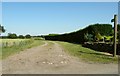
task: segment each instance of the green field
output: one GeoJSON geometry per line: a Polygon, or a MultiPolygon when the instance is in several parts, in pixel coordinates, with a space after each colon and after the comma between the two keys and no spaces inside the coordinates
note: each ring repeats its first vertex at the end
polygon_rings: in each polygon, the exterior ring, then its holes
{"type": "Polygon", "coordinates": [[[88,48],[83,47],[79,44],[75,44],[66,42],[58,42],[61,46],[62,44],[63,49],[64,47],[65,52],[66,52],[71,55],[79,58],[86,62],[101,63],[118,63],[118,57],[113,58],[115,57],[111,57],[113,56],[107,53],[99,52],[98,52],[94,50],[92,50],[88,48]]]}
{"type": "Polygon", "coordinates": [[[0,50],[1,48],[0,53],[0,59],[3,59],[9,56],[24,50],[32,47],[44,44],[45,43],[41,40],[25,39],[0,39],[0,47],[1,45],[0,50]]]}
{"type": "Polygon", "coordinates": [[[10,47],[15,45],[19,45],[20,41],[21,43],[24,42],[30,41],[30,39],[0,39],[0,43],[2,46],[3,47],[10,47]]]}

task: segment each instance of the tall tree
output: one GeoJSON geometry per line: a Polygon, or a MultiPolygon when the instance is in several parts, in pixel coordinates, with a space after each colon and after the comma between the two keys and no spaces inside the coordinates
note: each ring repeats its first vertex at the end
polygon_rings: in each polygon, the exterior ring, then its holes
{"type": "Polygon", "coordinates": [[[0,33],[4,33],[5,31],[4,27],[3,26],[2,27],[0,23],[0,33]]]}

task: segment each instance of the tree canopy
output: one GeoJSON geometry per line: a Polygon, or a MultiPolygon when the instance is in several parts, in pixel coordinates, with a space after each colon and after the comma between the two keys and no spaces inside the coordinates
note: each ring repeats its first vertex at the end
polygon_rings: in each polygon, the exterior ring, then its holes
{"type": "Polygon", "coordinates": [[[27,34],[26,36],[25,34],[25,38],[31,38],[31,35],[27,34]]]}
{"type": "Polygon", "coordinates": [[[101,37],[104,36],[110,36],[110,35],[112,32],[112,25],[110,24],[94,24],[90,25],[87,27],[83,29],[81,29],[77,31],[65,34],[55,35],[51,35],[45,36],[45,39],[48,40],[52,40],[63,41],[77,43],[84,43],[86,41],[96,41],[104,39],[101,37]]]}
{"type": "Polygon", "coordinates": [[[4,33],[5,31],[4,27],[3,26],[2,27],[0,23],[0,33],[4,33]]]}
{"type": "Polygon", "coordinates": [[[15,39],[17,38],[17,34],[13,33],[8,33],[8,38],[15,39]]]}

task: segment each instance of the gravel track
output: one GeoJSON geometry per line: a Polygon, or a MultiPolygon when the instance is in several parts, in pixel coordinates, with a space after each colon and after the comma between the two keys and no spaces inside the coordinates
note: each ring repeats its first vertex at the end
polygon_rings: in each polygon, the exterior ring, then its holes
{"type": "Polygon", "coordinates": [[[58,43],[50,41],[54,44],[49,45],[49,42],[47,41],[44,42],[46,43],[42,45],[37,47],[31,48],[16,54],[8,57],[8,58],[3,60],[2,63],[2,73],[5,74],[118,74],[118,65],[116,64],[106,64],[90,63],[86,63],[75,57],[71,56],[64,52],[64,50],[58,43]]]}

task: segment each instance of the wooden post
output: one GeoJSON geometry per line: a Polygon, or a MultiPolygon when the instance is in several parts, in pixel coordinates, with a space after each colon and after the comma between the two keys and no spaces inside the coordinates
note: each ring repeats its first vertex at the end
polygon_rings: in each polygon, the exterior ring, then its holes
{"type": "Polygon", "coordinates": [[[120,29],[118,35],[119,35],[118,42],[119,46],[120,44],[120,29]]]}
{"type": "Polygon", "coordinates": [[[117,44],[116,39],[117,41],[117,15],[114,15],[114,50],[113,57],[117,56],[116,55],[117,44]]]}

